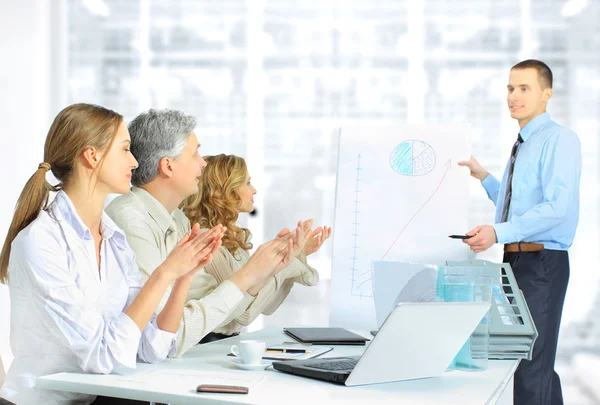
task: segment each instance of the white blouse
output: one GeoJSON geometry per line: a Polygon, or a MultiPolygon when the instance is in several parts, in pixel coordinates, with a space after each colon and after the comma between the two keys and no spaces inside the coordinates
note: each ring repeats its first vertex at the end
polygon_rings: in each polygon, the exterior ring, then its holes
{"type": "Polygon", "coordinates": [[[175,333],[159,330],[154,316],[142,332],[124,312],[140,291],[142,284],[134,253],[129,246],[123,233],[105,213],[102,217],[101,224],[102,238],[100,268],[99,273],[94,242],[89,230],[78,215],[68,196],[61,190],[47,210],[41,212],[37,219],[19,233],[13,242],[9,264],[9,287],[11,303],[11,344],[14,360],[7,374],[0,396],[20,405],[35,404],[90,404],[95,396],[47,390],[36,388],[36,377],[61,372],[111,373],[117,367],[135,368],[137,356],[145,362],[154,363],[174,355],[176,351],[175,333]]]}

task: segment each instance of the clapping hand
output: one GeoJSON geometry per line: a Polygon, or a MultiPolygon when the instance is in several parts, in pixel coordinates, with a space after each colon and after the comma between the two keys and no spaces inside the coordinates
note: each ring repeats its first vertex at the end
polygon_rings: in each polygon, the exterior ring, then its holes
{"type": "Polygon", "coordinates": [[[251,257],[246,265],[230,278],[233,281],[239,286],[247,283],[242,280],[237,280],[241,277],[248,276],[250,281],[247,292],[252,295],[257,295],[269,278],[275,275],[285,268],[291,263],[292,259],[298,256],[304,249],[308,234],[305,229],[305,225],[303,221],[299,221],[297,228],[292,231],[285,229],[278,233],[276,238],[261,245],[251,257]]]}
{"type": "Polygon", "coordinates": [[[331,236],[332,228],[325,226],[320,226],[315,229],[309,232],[307,241],[304,247],[304,251],[307,256],[312,254],[318,251],[324,242],[331,236]]]}
{"type": "MultiPolygon", "coordinates": [[[[303,222],[303,232],[305,233],[305,237],[304,252],[307,256],[314,253],[319,250],[322,245],[331,235],[332,229],[331,227],[323,226],[318,227],[312,231],[313,220],[310,219],[303,222]]],[[[290,233],[289,229],[285,228],[277,234],[277,238],[283,238],[290,237],[291,233],[290,233]]]]}
{"type": "Polygon", "coordinates": [[[169,255],[165,261],[168,267],[170,273],[174,279],[184,276],[191,277],[202,267],[208,264],[212,260],[212,256],[221,245],[221,240],[226,228],[221,225],[217,225],[205,233],[199,234],[199,224],[194,224],[190,233],[186,234],[179,242],[176,247],[169,255]]]}
{"type": "Polygon", "coordinates": [[[281,240],[286,241],[289,239],[293,239],[293,244],[292,257],[296,257],[302,252],[303,252],[307,242],[309,241],[310,235],[310,231],[312,224],[312,219],[305,221],[299,221],[297,228],[293,231],[291,231],[287,228],[282,229],[277,235],[276,240],[281,240]]]}
{"type": "Polygon", "coordinates": [[[230,279],[239,287],[245,285],[248,293],[254,296],[261,290],[270,277],[289,265],[292,259],[290,252],[292,251],[294,242],[291,238],[284,240],[280,238],[276,238],[259,246],[255,253],[251,256],[248,262],[236,273],[230,279]]]}

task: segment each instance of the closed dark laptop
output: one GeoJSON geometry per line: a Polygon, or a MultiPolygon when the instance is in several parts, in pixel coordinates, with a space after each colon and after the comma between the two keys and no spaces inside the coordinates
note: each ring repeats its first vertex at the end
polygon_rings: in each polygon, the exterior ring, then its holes
{"type": "Polygon", "coordinates": [[[321,359],[297,360],[282,362],[273,362],[273,368],[283,372],[302,376],[331,382],[339,384],[344,384],[361,356],[346,356],[348,357],[329,358],[321,359]]]}
{"type": "Polygon", "coordinates": [[[365,345],[365,342],[371,340],[359,335],[353,333],[343,328],[284,328],[284,333],[303,343],[334,345],[365,345]]]}

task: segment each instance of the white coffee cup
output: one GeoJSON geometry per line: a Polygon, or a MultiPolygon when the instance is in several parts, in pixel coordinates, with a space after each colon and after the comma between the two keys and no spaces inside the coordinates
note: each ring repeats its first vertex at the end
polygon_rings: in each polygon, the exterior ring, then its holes
{"type": "Polygon", "coordinates": [[[231,353],[240,358],[242,363],[247,364],[260,364],[266,348],[266,344],[264,341],[252,340],[241,340],[238,345],[233,345],[231,348],[231,353]]]}

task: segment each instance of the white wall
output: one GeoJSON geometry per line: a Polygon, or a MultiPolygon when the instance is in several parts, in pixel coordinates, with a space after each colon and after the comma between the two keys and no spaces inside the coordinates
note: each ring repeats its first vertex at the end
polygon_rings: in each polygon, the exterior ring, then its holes
{"type": "MultiPolygon", "coordinates": [[[[0,203],[0,241],[3,242],[11,220],[15,204],[24,184],[37,168],[38,164],[43,161],[43,145],[54,111],[51,111],[51,75],[54,70],[51,65],[50,2],[46,0],[2,0],[0,7],[0,50],[2,57],[0,64],[0,160],[1,164],[0,181],[2,188],[0,203]]],[[[6,286],[0,286],[0,354],[6,368],[10,359],[8,343],[8,292],[6,286]]],[[[3,373],[0,369],[0,380],[3,373]]]]}

